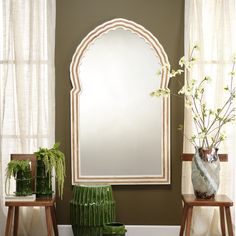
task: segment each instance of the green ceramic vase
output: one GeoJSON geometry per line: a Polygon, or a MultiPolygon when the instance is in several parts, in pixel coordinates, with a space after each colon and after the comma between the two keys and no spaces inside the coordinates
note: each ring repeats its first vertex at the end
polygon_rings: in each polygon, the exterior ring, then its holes
{"type": "Polygon", "coordinates": [[[114,221],[115,217],[115,204],[112,193],[112,189],[110,185],[76,185],[73,189],[73,198],[70,203],[70,216],[73,232],[75,236],[102,236],[103,231],[103,227],[106,223],[114,221]]]}
{"type": "Polygon", "coordinates": [[[16,181],[16,190],[15,194],[18,196],[24,196],[31,195],[32,193],[32,180],[30,167],[23,171],[19,171],[17,172],[16,181]]]}
{"type": "Polygon", "coordinates": [[[52,176],[48,176],[50,175],[47,173],[46,174],[45,166],[42,160],[37,160],[36,177],[36,197],[39,198],[48,198],[52,197],[52,192],[53,194],[52,187],[52,176]]]}

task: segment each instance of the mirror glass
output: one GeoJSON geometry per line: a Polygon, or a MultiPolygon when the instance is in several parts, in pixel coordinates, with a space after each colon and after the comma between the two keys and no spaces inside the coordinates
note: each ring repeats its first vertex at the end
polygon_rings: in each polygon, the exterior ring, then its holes
{"type": "Polygon", "coordinates": [[[110,175],[143,175],[161,173],[161,140],[160,136],[161,130],[161,99],[152,99],[149,94],[152,89],[157,87],[159,82],[156,75],[157,69],[160,62],[151,48],[146,44],[144,40],[131,32],[123,29],[115,29],[105,34],[95,42],[85,54],[82,60],[79,68],[81,89],[80,96],[80,117],[79,121],[80,139],[81,175],[110,175]]]}
{"type": "Polygon", "coordinates": [[[116,25],[104,31],[98,34],[98,30],[93,32],[98,35],[91,40],[85,40],[80,53],[75,53],[71,66],[72,78],[72,85],[77,86],[76,99],[78,99],[75,106],[72,95],[72,113],[77,112],[78,114],[72,114],[72,142],[74,141],[72,148],[76,149],[72,170],[74,177],[73,182],[105,182],[122,184],[129,183],[169,183],[169,157],[165,155],[169,146],[166,142],[168,129],[168,118],[166,112],[169,98],[158,99],[150,97],[150,92],[164,85],[163,79],[158,78],[157,71],[162,68],[163,60],[149,41],[131,28],[121,27],[116,25]]]}

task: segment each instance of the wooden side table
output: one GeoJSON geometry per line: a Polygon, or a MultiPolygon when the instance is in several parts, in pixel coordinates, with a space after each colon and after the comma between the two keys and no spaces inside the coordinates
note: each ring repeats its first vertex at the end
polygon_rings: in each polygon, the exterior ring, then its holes
{"type": "Polygon", "coordinates": [[[58,230],[56,222],[55,209],[55,199],[54,197],[50,199],[37,199],[34,201],[6,201],[4,206],[8,206],[8,212],[6,226],[5,232],[5,236],[9,236],[11,235],[12,225],[13,223],[13,236],[17,236],[18,227],[19,215],[19,207],[23,206],[32,207],[36,206],[41,207],[45,207],[46,219],[48,236],[52,236],[52,228],[53,226],[55,236],[58,236],[58,230]],[[14,224],[13,222],[14,219],[14,224]]]}
{"type": "Polygon", "coordinates": [[[186,226],[186,236],[190,236],[191,224],[192,217],[193,207],[200,207],[198,206],[205,207],[219,207],[220,213],[220,219],[222,234],[222,236],[226,236],[225,227],[225,214],[228,228],[228,235],[230,236],[234,236],[233,229],[231,215],[230,211],[230,207],[233,206],[233,202],[225,195],[216,195],[215,199],[211,200],[197,199],[196,198],[193,194],[182,194],[182,199],[184,203],[183,213],[182,216],[180,232],[179,236],[183,236],[185,228],[185,224],[186,226]]]}

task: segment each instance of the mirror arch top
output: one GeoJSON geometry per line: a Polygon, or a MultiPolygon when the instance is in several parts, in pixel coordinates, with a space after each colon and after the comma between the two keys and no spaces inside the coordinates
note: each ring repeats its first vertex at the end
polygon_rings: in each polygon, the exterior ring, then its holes
{"type": "Polygon", "coordinates": [[[142,26],[132,21],[121,18],[116,18],[100,25],[90,32],[81,42],[78,46],[72,58],[72,61],[70,65],[70,78],[72,85],[72,89],[70,92],[70,100],[71,132],[71,162],[72,184],[87,182],[106,182],[112,184],[170,184],[170,97],[168,96],[162,98],[162,108],[163,112],[162,117],[162,124],[163,126],[161,134],[162,144],[161,157],[162,169],[161,174],[153,175],[143,175],[109,176],[83,176],[80,172],[81,164],[80,160],[79,133],[79,120],[80,100],[79,98],[81,90],[80,81],[79,68],[86,53],[95,42],[98,39],[112,30],[121,29],[129,31],[135,34],[139,37],[145,40],[145,41],[154,52],[159,59],[161,66],[162,66],[160,80],[160,88],[164,88],[168,87],[169,79],[169,75],[167,69],[165,69],[164,65],[169,65],[168,57],[164,49],[155,36],[149,31],[142,26]]]}

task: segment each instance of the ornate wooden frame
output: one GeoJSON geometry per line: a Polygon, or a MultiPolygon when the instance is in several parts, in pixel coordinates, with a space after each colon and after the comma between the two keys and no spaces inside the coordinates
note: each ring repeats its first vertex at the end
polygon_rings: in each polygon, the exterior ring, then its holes
{"type": "MultiPolygon", "coordinates": [[[[162,174],[153,176],[143,176],[107,177],[84,177],[80,175],[79,170],[79,130],[78,126],[79,116],[79,99],[80,87],[79,74],[78,72],[81,59],[85,52],[94,41],[102,35],[110,31],[118,28],[122,28],[136,34],[145,40],[148,45],[152,48],[160,59],[161,64],[165,65],[169,64],[167,56],[162,46],[152,33],[151,33],[142,26],[138,24],[128,20],[120,18],[117,18],[102,24],[90,32],[82,41],[78,46],[73,56],[70,68],[70,77],[72,85],[72,90],[70,91],[71,133],[71,160],[72,180],[72,184],[84,182],[107,182],[111,184],[170,184],[170,111],[170,97],[168,96],[163,98],[163,120],[162,143],[162,174]]],[[[168,87],[169,77],[167,69],[162,68],[161,84],[161,88],[165,88],[168,87]]]]}

